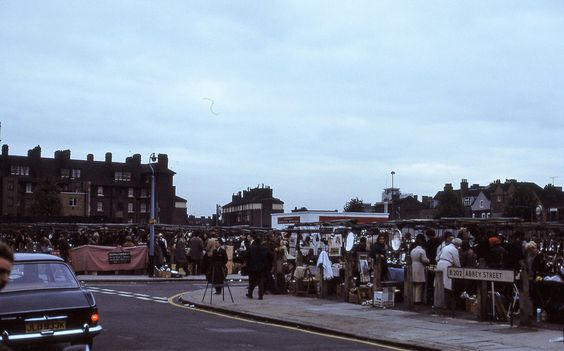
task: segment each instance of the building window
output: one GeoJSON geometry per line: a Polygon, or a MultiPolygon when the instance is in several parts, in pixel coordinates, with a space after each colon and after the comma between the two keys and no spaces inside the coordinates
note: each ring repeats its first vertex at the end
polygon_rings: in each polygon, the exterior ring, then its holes
{"type": "Polygon", "coordinates": [[[68,169],[61,169],[60,171],[60,175],[61,179],[68,179],[70,176],[70,170],[68,169]]]}
{"type": "Polygon", "coordinates": [[[97,189],[97,196],[103,197],[104,195],[104,193],[103,186],[98,186],[97,189]]]}
{"type": "Polygon", "coordinates": [[[22,176],[29,176],[29,166],[25,166],[13,165],[11,167],[11,175],[22,176]]]}
{"type": "Polygon", "coordinates": [[[117,181],[122,181],[126,182],[131,181],[131,172],[116,171],[114,175],[114,180],[117,181]]]}
{"type": "Polygon", "coordinates": [[[128,203],[128,213],[132,213],[134,212],[133,203],[129,202],[131,203],[128,203]]]}
{"type": "Polygon", "coordinates": [[[464,206],[470,206],[470,199],[469,197],[465,197],[464,200],[464,206]]]}
{"type": "Polygon", "coordinates": [[[103,212],[103,203],[102,201],[98,201],[97,204],[97,212],[103,212]]]}
{"type": "Polygon", "coordinates": [[[487,218],[486,213],[482,213],[481,216],[482,220],[483,219],[487,218]]]}
{"type": "Polygon", "coordinates": [[[70,198],[69,201],[69,206],[72,207],[76,207],[78,202],[77,199],[78,198],[70,198]]]}
{"type": "Polygon", "coordinates": [[[146,213],[147,211],[147,204],[145,203],[140,203],[140,212],[142,213],[146,213]]]}
{"type": "Polygon", "coordinates": [[[32,184],[30,183],[26,183],[26,193],[32,193],[32,184]]]}
{"type": "Polygon", "coordinates": [[[148,194],[147,189],[142,188],[140,191],[140,196],[141,198],[145,198],[149,197],[146,195],[148,194]]]}
{"type": "Polygon", "coordinates": [[[500,203],[502,202],[502,196],[501,195],[497,195],[497,202],[500,203]]]}
{"type": "Polygon", "coordinates": [[[128,188],[128,196],[129,198],[133,198],[134,196],[134,188],[128,188]]]}
{"type": "Polygon", "coordinates": [[[491,216],[491,214],[489,211],[487,214],[487,215],[488,220],[491,216]]]}
{"type": "Polygon", "coordinates": [[[480,200],[480,208],[483,208],[484,206],[484,201],[482,200],[480,200]]]}
{"type": "Polygon", "coordinates": [[[81,178],[81,170],[79,169],[72,169],[71,174],[71,179],[77,179],[81,178]]]}

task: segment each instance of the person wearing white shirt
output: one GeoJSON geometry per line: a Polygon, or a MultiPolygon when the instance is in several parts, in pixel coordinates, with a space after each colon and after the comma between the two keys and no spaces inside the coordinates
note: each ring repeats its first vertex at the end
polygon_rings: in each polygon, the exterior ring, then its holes
{"type": "Polygon", "coordinates": [[[445,300],[447,308],[451,308],[453,313],[456,305],[456,301],[453,292],[453,283],[452,279],[448,278],[448,267],[454,266],[455,267],[460,267],[459,249],[462,244],[462,240],[458,238],[452,240],[451,244],[445,246],[440,253],[437,265],[437,270],[442,271],[444,292],[445,296],[445,300]]]}

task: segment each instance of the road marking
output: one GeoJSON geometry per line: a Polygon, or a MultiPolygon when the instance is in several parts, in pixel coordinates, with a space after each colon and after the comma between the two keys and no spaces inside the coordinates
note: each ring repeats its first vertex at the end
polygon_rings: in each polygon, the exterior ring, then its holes
{"type": "Polygon", "coordinates": [[[134,298],[146,301],[150,301],[160,303],[164,303],[168,304],[170,300],[166,297],[160,297],[152,296],[145,294],[136,293],[123,291],[119,290],[105,289],[94,287],[88,287],[92,292],[97,293],[101,293],[111,295],[115,295],[130,298],[134,298]]]}
{"type": "Polygon", "coordinates": [[[199,309],[193,305],[185,305],[176,301],[187,292],[177,294],[168,298],[168,303],[176,307],[187,309],[192,311],[210,314],[222,317],[245,322],[249,323],[276,327],[320,336],[363,344],[373,346],[399,351],[409,351],[414,349],[410,349],[387,345],[376,342],[341,336],[331,335],[331,334],[302,329],[298,327],[287,326],[268,322],[263,322],[236,316],[229,315],[225,313],[200,309],[199,309]]]}

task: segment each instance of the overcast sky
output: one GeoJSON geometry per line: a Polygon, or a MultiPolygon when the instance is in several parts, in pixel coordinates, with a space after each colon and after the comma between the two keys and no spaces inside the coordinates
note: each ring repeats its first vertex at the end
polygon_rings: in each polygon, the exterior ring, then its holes
{"type": "Polygon", "coordinates": [[[10,154],[25,155],[28,149],[40,144],[44,157],[52,157],[55,150],[70,149],[72,159],[84,159],[91,152],[98,161],[111,151],[116,162],[138,152],[146,163],[151,152],[168,154],[178,195],[188,200],[188,214],[210,215],[218,204],[230,203],[232,193],[262,184],[270,185],[287,210],[303,206],[312,209],[339,209],[354,196],[372,203],[381,200],[382,189],[391,185],[391,171],[395,171],[394,185],[406,193],[433,195],[447,183],[454,183],[457,189],[462,178],[485,185],[496,179],[514,178],[539,184],[564,184],[564,2],[560,1],[181,1],[46,1],[0,0],[0,113],[2,144],[10,145],[10,154]]]}

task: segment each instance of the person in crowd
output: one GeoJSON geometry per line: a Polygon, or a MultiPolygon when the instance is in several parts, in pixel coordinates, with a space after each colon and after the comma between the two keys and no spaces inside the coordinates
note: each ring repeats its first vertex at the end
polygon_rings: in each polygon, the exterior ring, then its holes
{"type": "Polygon", "coordinates": [[[424,234],[417,234],[415,241],[415,247],[411,250],[410,255],[412,262],[412,277],[414,288],[413,292],[414,294],[414,303],[419,305],[422,301],[423,293],[423,288],[426,281],[425,266],[431,263],[427,256],[424,248],[425,238],[424,234]]]}
{"type": "Polygon", "coordinates": [[[202,263],[204,248],[204,244],[198,233],[194,233],[190,239],[188,243],[189,251],[189,256],[191,264],[191,271],[193,275],[198,275],[202,270],[202,266],[201,268],[202,263]]]}
{"type": "Polygon", "coordinates": [[[278,293],[278,289],[273,275],[275,266],[275,255],[276,243],[275,243],[272,235],[267,234],[262,242],[263,247],[266,249],[267,255],[265,279],[265,293],[270,292],[268,293],[276,294],[278,293]]]}
{"type": "MultiPolygon", "coordinates": [[[[428,258],[431,266],[436,266],[436,255],[437,249],[440,244],[440,240],[437,238],[436,233],[433,229],[429,228],[425,231],[426,242],[424,246],[427,258],[428,258]]],[[[435,276],[435,269],[430,269],[426,271],[428,285],[427,283],[427,303],[433,305],[434,301],[433,286],[432,282],[434,282],[435,276]]]]}
{"type": "MultiPolygon", "coordinates": [[[[12,250],[5,242],[0,242],[0,292],[8,284],[9,278],[13,265],[14,259],[14,255],[12,250]]],[[[0,351],[12,351],[9,347],[0,341],[0,351]]]]}
{"type": "Polygon", "coordinates": [[[507,251],[503,248],[501,240],[498,236],[493,236],[488,239],[489,245],[489,250],[486,259],[486,263],[489,269],[490,268],[500,269],[504,267],[505,259],[506,261],[507,251]]]}
{"type": "Polygon", "coordinates": [[[439,239],[437,238],[436,233],[433,229],[427,229],[425,232],[426,239],[425,248],[426,254],[430,261],[431,266],[432,265],[436,265],[437,264],[436,257],[437,249],[440,245],[441,243],[439,239]]]}
{"type": "Polygon", "coordinates": [[[259,300],[263,300],[267,263],[268,259],[268,253],[265,247],[261,243],[260,238],[255,238],[250,247],[247,259],[247,267],[249,275],[249,282],[248,293],[245,295],[249,298],[253,298],[253,291],[258,285],[258,296],[259,300]]]}
{"type": "Polygon", "coordinates": [[[274,258],[275,262],[274,269],[276,284],[278,292],[279,293],[285,294],[287,290],[286,287],[285,272],[285,268],[288,257],[288,252],[286,244],[282,238],[280,237],[275,239],[276,245],[274,254],[274,258]]]}
{"type": "Polygon", "coordinates": [[[8,245],[3,242],[0,242],[0,290],[2,290],[7,284],[9,280],[9,276],[11,272],[14,260],[14,255],[12,249],[8,245]]]}
{"type": "Polygon", "coordinates": [[[134,242],[133,241],[132,237],[129,235],[128,234],[125,238],[125,240],[122,246],[125,247],[134,247],[136,246],[134,242]]]}
{"type": "Polygon", "coordinates": [[[208,270],[206,275],[208,283],[212,284],[215,289],[215,294],[221,294],[227,273],[226,264],[228,260],[226,251],[223,247],[220,239],[211,238],[207,241],[214,246],[209,254],[209,259],[208,270]]]}
{"type": "Polygon", "coordinates": [[[58,247],[60,256],[67,262],[69,261],[69,254],[70,246],[68,240],[65,235],[61,233],[58,238],[58,247]]]}
{"type": "MultiPolygon", "coordinates": [[[[468,268],[473,268],[477,267],[477,262],[476,255],[474,251],[470,245],[469,241],[463,239],[459,253],[461,267],[468,268]]],[[[476,293],[476,282],[471,280],[455,280],[455,285],[459,285],[460,289],[455,289],[465,291],[467,295],[472,295],[476,293]]]]}
{"type": "Polygon", "coordinates": [[[512,236],[508,242],[504,245],[504,249],[505,249],[507,253],[507,257],[505,261],[505,268],[515,270],[513,271],[518,272],[521,268],[520,262],[525,258],[524,253],[523,241],[524,233],[520,231],[516,231],[512,236]]]}
{"type": "Polygon", "coordinates": [[[48,237],[44,236],[43,236],[40,241],[40,252],[43,253],[51,254],[53,251],[53,246],[51,242],[48,237]]]}
{"type": "Polygon", "coordinates": [[[442,250],[451,243],[454,238],[454,236],[452,232],[448,231],[446,231],[443,236],[443,240],[441,244],[437,247],[437,251],[435,253],[435,261],[438,263],[442,250]]]}
{"type": "MultiPolygon", "coordinates": [[[[456,305],[456,295],[453,286],[452,279],[448,278],[447,272],[449,267],[460,267],[459,249],[462,244],[462,240],[458,238],[454,239],[451,239],[448,244],[441,249],[438,257],[437,270],[442,271],[443,289],[444,289],[445,303],[446,307],[451,310],[453,315],[456,305]]],[[[446,242],[446,235],[445,240],[446,242]]]]}
{"type": "Polygon", "coordinates": [[[94,232],[93,234],[89,236],[88,243],[88,245],[99,245],[101,244],[100,240],[100,236],[98,232],[94,232]]]}
{"type": "Polygon", "coordinates": [[[168,247],[166,239],[164,238],[162,233],[159,233],[157,237],[157,243],[160,248],[161,251],[163,256],[164,264],[165,264],[170,261],[169,260],[167,256],[168,256],[168,247]]]}
{"type": "Polygon", "coordinates": [[[161,268],[166,263],[165,260],[164,254],[161,247],[158,243],[158,239],[156,236],[154,239],[154,265],[159,268],[161,268]]]}
{"type": "Polygon", "coordinates": [[[382,233],[378,235],[376,243],[375,242],[370,251],[370,257],[374,260],[379,259],[381,262],[381,272],[373,272],[373,274],[379,274],[382,282],[383,281],[387,280],[388,276],[387,256],[388,248],[386,242],[387,237],[382,233]]]}
{"type": "Polygon", "coordinates": [[[176,268],[178,271],[181,267],[186,274],[187,274],[188,270],[188,260],[186,252],[186,243],[183,235],[179,234],[176,241],[174,251],[175,249],[175,262],[177,266],[176,268]]]}
{"type": "Polygon", "coordinates": [[[204,256],[202,262],[202,268],[205,275],[208,271],[211,259],[211,257],[215,248],[215,241],[218,239],[212,236],[210,236],[204,241],[205,251],[204,256]]]}

